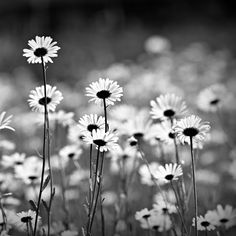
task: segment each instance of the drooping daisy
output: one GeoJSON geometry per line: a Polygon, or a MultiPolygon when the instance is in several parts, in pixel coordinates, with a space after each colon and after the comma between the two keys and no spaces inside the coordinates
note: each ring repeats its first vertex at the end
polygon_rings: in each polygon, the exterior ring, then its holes
{"type": "MultiPolygon", "coordinates": [[[[215,227],[212,223],[210,218],[205,215],[204,217],[200,215],[200,216],[197,217],[197,229],[200,231],[210,231],[215,229],[215,227]]],[[[195,218],[193,218],[192,223],[193,226],[195,226],[195,218]]]]}
{"type": "Polygon", "coordinates": [[[6,113],[5,111],[1,113],[0,116],[0,130],[4,129],[8,129],[14,131],[16,130],[8,125],[11,123],[11,120],[13,116],[11,115],[4,119],[6,113]]]}
{"type": "Polygon", "coordinates": [[[115,82],[107,78],[108,79],[105,79],[99,78],[99,81],[91,83],[86,89],[86,96],[91,97],[93,97],[88,101],[91,102],[93,101],[97,104],[103,104],[103,100],[105,99],[106,101],[106,105],[114,105],[114,102],[119,101],[120,101],[120,99],[123,95],[123,89],[115,82]]]}
{"type": "Polygon", "coordinates": [[[99,130],[94,130],[93,129],[92,134],[86,134],[83,140],[84,141],[89,144],[94,144],[99,148],[101,152],[106,151],[117,149],[118,143],[117,145],[118,137],[115,133],[110,132],[112,131],[105,132],[105,129],[101,130],[97,129],[99,130]]]}
{"type": "MultiPolygon", "coordinates": [[[[29,103],[30,108],[31,106],[32,111],[40,112],[44,112],[45,98],[44,90],[44,86],[40,86],[42,87],[36,87],[36,89],[35,90],[31,90],[28,101],[29,103]]],[[[46,98],[47,107],[48,111],[55,111],[56,107],[60,102],[63,98],[62,94],[60,91],[56,90],[57,88],[47,84],[46,86],[46,90],[47,100],[46,98]]]]}
{"type": "Polygon", "coordinates": [[[54,46],[58,43],[56,42],[52,42],[53,39],[52,38],[47,36],[48,37],[42,36],[43,37],[36,36],[35,40],[33,39],[28,41],[28,45],[30,46],[30,49],[23,49],[24,54],[22,55],[29,58],[27,59],[28,63],[42,63],[41,57],[42,58],[43,58],[44,63],[49,63],[47,62],[53,63],[52,59],[51,58],[59,56],[57,55],[57,51],[61,48],[57,46],[54,46]]]}
{"type": "Polygon", "coordinates": [[[215,84],[201,91],[198,97],[197,104],[200,109],[204,111],[209,111],[213,112],[217,110],[218,108],[222,106],[223,103],[229,98],[229,94],[226,88],[223,84],[215,84]]]}
{"type": "Polygon", "coordinates": [[[182,175],[183,175],[182,169],[180,165],[169,163],[171,164],[165,164],[165,168],[164,166],[160,166],[156,174],[155,175],[157,178],[158,179],[162,180],[167,183],[168,182],[175,180],[178,180],[178,177],[182,175]]]}
{"type": "Polygon", "coordinates": [[[96,114],[91,114],[89,115],[84,115],[84,116],[80,118],[78,126],[80,131],[82,134],[88,132],[92,132],[94,130],[100,129],[104,129],[105,127],[105,118],[96,114]]]}
{"type": "Polygon", "coordinates": [[[227,205],[224,207],[221,205],[217,205],[217,209],[212,211],[208,211],[206,215],[211,219],[212,224],[213,224],[216,226],[221,226],[226,228],[227,229],[231,227],[236,225],[236,209],[229,205],[227,205]]]}
{"type": "Polygon", "coordinates": [[[183,101],[181,97],[179,97],[174,94],[166,94],[164,95],[160,95],[160,96],[156,98],[156,101],[152,100],[150,103],[151,107],[151,111],[150,113],[153,119],[164,120],[168,119],[179,118],[186,113],[187,109],[185,102],[183,101]]]}
{"type": "Polygon", "coordinates": [[[201,118],[197,117],[199,116],[192,115],[191,116],[184,118],[180,120],[176,123],[173,128],[176,135],[179,140],[182,144],[186,144],[184,143],[190,144],[190,138],[192,138],[193,144],[196,145],[201,144],[205,139],[207,133],[209,132],[210,128],[209,122],[202,122],[201,118]]]}

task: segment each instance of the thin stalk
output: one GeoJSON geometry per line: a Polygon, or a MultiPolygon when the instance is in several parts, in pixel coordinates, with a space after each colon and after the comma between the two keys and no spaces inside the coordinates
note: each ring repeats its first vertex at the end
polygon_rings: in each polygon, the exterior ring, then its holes
{"type": "Polygon", "coordinates": [[[208,236],[208,232],[206,227],[205,230],[205,236],[208,236]]]}
{"type": "Polygon", "coordinates": [[[0,199],[0,208],[2,216],[3,226],[3,230],[6,230],[7,222],[7,217],[2,204],[2,199],[0,199]]]}
{"type": "Polygon", "coordinates": [[[46,143],[47,125],[47,111],[46,86],[46,82],[45,67],[43,57],[41,57],[43,74],[44,88],[45,101],[44,102],[44,124],[43,141],[43,151],[42,162],[43,160],[42,166],[41,177],[39,193],[37,205],[35,220],[34,228],[33,232],[33,236],[36,236],[37,226],[39,213],[40,203],[41,203],[42,191],[44,181],[44,177],[46,160],[46,143]]]}
{"type": "Polygon", "coordinates": [[[193,186],[194,200],[194,204],[195,220],[194,218],[195,225],[194,230],[195,228],[195,236],[198,236],[197,221],[198,210],[197,199],[196,181],[195,176],[195,164],[193,148],[193,141],[191,135],[190,137],[190,144],[191,152],[192,168],[192,176],[193,186]]]}
{"type": "Polygon", "coordinates": [[[27,232],[27,236],[30,236],[29,226],[29,222],[27,220],[26,224],[27,232]]]}

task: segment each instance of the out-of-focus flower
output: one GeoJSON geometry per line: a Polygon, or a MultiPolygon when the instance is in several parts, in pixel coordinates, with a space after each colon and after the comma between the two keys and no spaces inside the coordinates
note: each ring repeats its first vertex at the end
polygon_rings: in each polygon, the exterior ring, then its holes
{"type": "Polygon", "coordinates": [[[176,135],[179,140],[182,144],[185,144],[186,143],[190,145],[190,138],[192,138],[193,144],[193,145],[197,145],[202,143],[205,139],[207,133],[209,132],[210,128],[209,122],[202,122],[202,121],[198,116],[192,115],[191,116],[184,118],[180,120],[175,124],[173,128],[176,135]]]}
{"type": "Polygon", "coordinates": [[[145,46],[144,44],[145,50],[149,53],[154,53],[152,54],[162,53],[170,50],[170,42],[166,38],[159,36],[155,36],[157,35],[153,36],[152,36],[145,41],[145,46]]]}
{"type": "Polygon", "coordinates": [[[153,198],[154,203],[163,202],[163,201],[166,202],[173,204],[177,203],[176,202],[176,198],[174,193],[173,190],[170,190],[166,191],[161,192],[163,193],[158,193],[155,195],[154,196],[154,200],[153,198]]]}
{"type": "Polygon", "coordinates": [[[122,105],[115,106],[114,109],[113,107],[109,113],[109,114],[111,117],[111,118],[120,122],[123,123],[129,120],[130,119],[134,118],[138,113],[138,112],[137,108],[131,105],[122,104],[122,105]]]}
{"type": "MultiPolygon", "coordinates": [[[[153,210],[151,211],[154,213],[152,213],[148,223],[150,225],[149,227],[154,230],[160,232],[165,232],[171,229],[172,225],[170,217],[168,214],[161,214],[160,212],[153,210]]],[[[142,225],[145,226],[145,224],[142,225]]]]}
{"type": "MultiPolygon", "coordinates": [[[[200,215],[200,216],[197,217],[197,229],[200,231],[210,231],[215,229],[215,226],[212,224],[211,219],[212,218],[209,218],[207,214],[204,217],[200,215]]],[[[192,224],[194,227],[195,225],[195,220],[193,217],[192,224]]]]}
{"type": "Polygon", "coordinates": [[[153,209],[163,214],[172,214],[177,212],[176,206],[173,204],[164,200],[165,201],[160,201],[154,204],[153,205],[153,209]]]}
{"type": "Polygon", "coordinates": [[[198,97],[197,104],[199,108],[203,110],[208,112],[209,111],[213,112],[220,108],[229,97],[229,93],[226,88],[223,84],[215,84],[201,91],[198,97]]]}
{"type": "Polygon", "coordinates": [[[106,105],[114,105],[114,102],[119,101],[120,101],[120,99],[123,95],[123,89],[115,82],[107,78],[108,79],[104,79],[100,78],[98,82],[94,82],[89,85],[90,86],[86,88],[86,96],[93,97],[88,101],[90,102],[94,101],[97,104],[103,104],[103,100],[105,99],[106,101],[106,105]]]}
{"type": "Polygon", "coordinates": [[[25,153],[15,153],[11,155],[4,155],[2,156],[1,165],[6,168],[13,167],[17,165],[23,165],[26,155],[25,153]]]}
{"type": "Polygon", "coordinates": [[[198,171],[197,169],[196,176],[196,181],[204,184],[208,184],[208,185],[210,184],[215,185],[219,184],[220,180],[220,176],[216,173],[212,171],[208,170],[200,169],[198,171]]]}
{"type": "Polygon", "coordinates": [[[84,115],[84,116],[80,118],[78,126],[79,130],[81,133],[82,134],[88,132],[92,132],[93,130],[104,129],[105,127],[105,118],[96,114],[91,114],[89,115],[84,115]]]}
{"type": "Polygon", "coordinates": [[[107,206],[111,205],[112,206],[117,202],[118,198],[116,193],[111,191],[106,191],[102,193],[102,199],[104,199],[103,204],[103,205],[107,206]]]}
{"type": "Polygon", "coordinates": [[[151,107],[151,111],[150,113],[153,119],[165,120],[168,119],[180,118],[182,116],[187,112],[187,108],[186,104],[182,99],[182,98],[177,96],[174,94],[167,94],[163,95],[160,95],[160,96],[156,98],[156,101],[152,100],[150,103],[151,107]]]}
{"type": "Polygon", "coordinates": [[[14,150],[16,145],[12,142],[7,140],[1,140],[0,143],[0,149],[10,151],[14,150]]]}
{"type": "Polygon", "coordinates": [[[93,129],[92,134],[86,134],[83,140],[86,143],[91,144],[95,144],[100,150],[100,152],[112,150],[116,149],[118,145],[117,143],[118,139],[118,137],[116,134],[109,131],[107,132],[104,131],[106,130],[101,130],[97,129],[99,130],[94,130],[93,129]]]}
{"type": "MultiPolygon", "coordinates": [[[[32,111],[40,112],[44,112],[45,99],[44,86],[40,86],[42,87],[36,87],[35,90],[31,90],[28,101],[29,103],[30,108],[31,106],[32,111]]],[[[47,84],[46,87],[46,93],[47,97],[46,99],[47,107],[48,111],[55,111],[56,107],[61,101],[63,98],[62,94],[60,91],[56,90],[57,88],[47,84]]]]}
{"type": "Polygon", "coordinates": [[[169,163],[171,164],[165,164],[165,166],[159,166],[158,170],[155,174],[156,178],[161,180],[167,183],[168,182],[175,180],[178,180],[178,177],[182,175],[183,175],[182,169],[180,165],[169,163]]]}
{"type": "Polygon", "coordinates": [[[51,114],[50,115],[49,117],[50,121],[56,122],[64,127],[68,126],[72,124],[73,124],[74,120],[73,121],[74,113],[72,112],[66,112],[62,110],[57,111],[59,112],[55,112],[51,114]]]}
{"type": "Polygon", "coordinates": [[[11,120],[13,116],[11,115],[6,118],[4,118],[6,113],[5,111],[1,113],[0,116],[0,130],[4,129],[8,129],[14,131],[16,130],[8,125],[11,123],[11,120]]]}
{"type": "Polygon", "coordinates": [[[151,211],[146,208],[145,208],[141,210],[136,212],[135,215],[135,219],[137,220],[148,219],[151,215],[151,211]]]}
{"type": "Polygon", "coordinates": [[[77,236],[78,234],[78,232],[77,231],[67,230],[65,232],[64,230],[61,234],[61,236],[77,236]]]}
{"type": "Polygon", "coordinates": [[[42,59],[40,58],[43,58],[44,63],[48,63],[49,62],[53,63],[52,59],[51,58],[59,56],[57,55],[57,51],[61,48],[57,46],[54,46],[58,43],[56,42],[52,42],[53,39],[51,37],[47,36],[48,37],[42,36],[43,37],[36,36],[35,40],[33,39],[28,41],[28,45],[30,46],[30,49],[23,49],[24,54],[22,55],[29,58],[27,59],[28,63],[42,63],[42,59]]]}
{"type": "Polygon", "coordinates": [[[78,186],[81,182],[81,181],[89,179],[89,170],[83,169],[78,169],[74,171],[70,174],[69,179],[69,186],[78,186]]]}

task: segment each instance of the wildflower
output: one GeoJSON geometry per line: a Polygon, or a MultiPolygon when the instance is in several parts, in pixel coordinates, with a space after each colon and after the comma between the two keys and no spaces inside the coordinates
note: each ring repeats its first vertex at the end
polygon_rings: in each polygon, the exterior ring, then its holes
{"type": "Polygon", "coordinates": [[[182,175],[183,175],[182,169],[180,165],[169,163],[171,164],[165,164],[165,168],[164,166],[160,166],[157,173],[155,174],[157,178],[164,181],[165,182],[169,182],[174,180],[178,180],[178,177],[182,175]]]}
{"type": "Polygon", "coordinates": [[[164,201],[160,201],[154,204],[153,205],[153,209],[163,214],[172,214],[177,212],[176,206],[173,204],[165,200],[164,201]]]}
{"type": "Polygon", "coordinates": [[[91,114],[89,115],[85,115],[81,118],[80,118],[78,126],[81,133],[89,132],[93,132],[91,131],[99,129],[104,129],[105,127],[105,121],[104,117],[100,116],[99,116],[96,114],[91,114]]]}
{"type": "Polygon", "coordinates": [[[16,166],[17,165],[23,165],[24,161],[26,156],[25,153],[23,153],[21,154],[16,152],[16,153],[13,154],[8,156],[9,155],[4,155],[2,156],[1,165],[7,168],[16,166]]]}
{"type": "MultiPolygon", "coordinates": [[[[45,98],[44,90],[44,86],[40,86],[42,87],[36,87],[36,89],[35,90],[31,90],[28,101],[29,103],[30,108],[31,106],[32,111],[40,112],[44,112],[45,98]]],[[[52,86],[47,84],[46,87],[46,93],[47,97],[46,99],[47,107],[48,111],[55,111],[56,107],[60,102],[63,98],[62,94],[60,91],[56,90],[56,89],[55,85],[53,88],[52,86]]]]}
{"type": "Polygon", "coordinates": [[[110,114],[111,118],[120,122],[123,123],[134,117],[135,117],[138,112],[137,108],[131,105],[122,104],[122,105],[115,106],[111,111],[110,114]]]}
{"type": "Polygon", "coordinates": [[[202,121],[198,116],[192,115],[191,116],[184,118],[180,120],[176,123],[173,128],[176,135],[180,142],[183,144],[187,143],[190,144],[190,138],[192,138],[193,144],[196,145],[201,144],[204,140],[206,136],[207,133],[209,132],[210,128],[209,122],[202,122],[202,121]]]}
{"type": "Polygon", "coordinates": [[[13,116],[11,115],[4,119],[6,113],[5,111],[1,113],[0,116],[0,130],[4,129],[8,129],[14,131],[16,130],[8,125],[11,123],[11,119],[13,116]]]}
{"type": "MultiPolygon", "coordinates": [[[[210,218],[207,215],[207,213],[204,217],[200,215],[200,216],[197,217],[197,229],[201,231],[206,231],[204,230],[210,231],[215,229],[215,227],[212,223],[210,218]]],[[[195,220],[193,217],[192,225],[195,226],[195,220]]]]}
{"type": "Polygon", "coordinates": [[[90,86],[86,88],[86,96],[93,97],[88,101],[90,102],[94,101],[97,104],[103,104],[103,100],[106,100],[106,105],[114,105],[115,100],[116,101],[120,101],[120,97],[124,96],[123,95],[123,89],[115,82],[107,78],[108,79],[104,79],[100,78],[98,82],[94,82],[89,85],[90,86]]]}
{"type": "Polygon", "coordinates": [[[160,193],[160,192],[155,195],[154,196],[154,200],[153,198],[154,203],[163,202],[167,202],[172,204],[172,205],[176,203],[176,198],[173,190],[169,190],[167,191],[162,191],[162,193],[160,193]]]}
{"type": "Polygon", "coordinates": [[[136,212],[135,215],[135,219],[137,220],[148,219],[151,215],[151,211],[146,208],[145,208],[141,210],[136,212]]]}
{"type": "Polygon", "coordinates": [[[157,211],[153,210],[152,209],[152,213],[150,218],[148,219],[149,227],[154,230],[160,232],[164,232],[170,230],[172,226],[171,220],[169,215],[167,214],[163,214],[157,211]]]}
{"type": "Polygon", "coordinates": [[[72,124],[73,124],[74,120],[73,121],[74,113],[72,112],[66,112],[62,110],[57,111],[59,112],[55,112],[51,114],[50,115],[50,121],[52,121],[56,122],[64,127],[68,126],[72,124]]]}
{"type": "Polygon", "coordinates": [[[209,111],[213,112],[217,110],[227,99],[229,96],[228,92],[224,85],[220,84],[215,84],[201,91],[198,97],[197,104],[200,109],[204,111],[209,111]]]}
{"type": "Polygon", "coordinates": [[[35,40],[33,39],[28,41],[28,45],[30,46],[30,49],[23,49],[24,54],[22,55],[29,58],[27,59],[28,63],[42,63],[41,57],[42,58],[43,58],[44,63],[49,63],[47,62],[53,63],[52,59],[50,58],[57,57],[57,51],[61,48],[57,46],[54,46],[58,43],[56,42],[52,42],[53,39],[52,38],[47,36],[48,37],[42,36],[43,37],[36,36],[35,40]]]}
{"type": "Polygon", "coordinates": [[[101,130],[97,129],[99,130],[93,130],[91,134],[86,135],[83,140],[84,142],[90,144],[94,144],[99,148],[101,152],[110,150],[115,149],[117,148],[118,144],[117,145],[118,137],[113,133],[109,131],[107,132],[103,131],[105,130],[101,130]]]}
{"type": "Polygon", "coordinates": [[[160,96],[156,98],[156,101],[152,100],[150,103],[151,107],[151,111],[150,113],[153,119],[165,120],[168,119],[178,118],[185,114],[187,110],[187,109],[186,105],[184,101],[182,101],[182,98],[177,96],[174,94],[166,94],[164,95],[160,95],[160,96]]]}

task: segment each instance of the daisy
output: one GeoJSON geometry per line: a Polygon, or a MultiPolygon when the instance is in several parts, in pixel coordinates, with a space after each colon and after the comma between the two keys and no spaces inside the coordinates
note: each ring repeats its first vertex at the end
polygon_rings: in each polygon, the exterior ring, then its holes
{"type": "Polygon", "coordinates": [[[50,121],[56,122],[64,127],[66,127],[74,123],[73,116],[74,118],[74,113],[72,112],[66,112],[62,110],[57,111],[59,112],[55,112],[51,114],[50,115],[50,121]]]}
{"type": "Polygon", "coordinates": [[[86,89],[86,96],[91,97],[93,97],[88,101],[90,102],[94,101],[97,105],[98,104],[102,105],[104,100],[106,101],[106,105],[114,105],[115,100],[116,101],[120,101],[120,99],[123,95],[123,89],[115,82],[107,78],[108,79],[105,79],[99,78],[99,81],[91,83],[86,89]]]}
{"type": "MultiPolygon", "coordinates": [[[[210,218],[207,215],[207,213],[204,217],[200,215],[200,216],[197,217],[197,229],[201,231],[210,231],[215,229],[215,227],[212,223],[210,218]]],[[[195,226],[195,218],[193,218],[192,222],[192,226],[195,226]]]]}
{"type": "Polygon", "coordinates": [[[117,140],[118,142],[118,137],[113,133],[111,131],[105,132],[105,130],[101,130],[97,129],[99,130],[93,130],[91,134],[89,134],[85,135],[84,139],[82,140],[89,144],[94,144],[99,148],[101,152],[105,151],[112,150],[116,149],[118,147],[117,140]]]}
{"type": "Polygon", "coordinates": [[[136,212],[135,215],[135,219],[139,221],[140,220],[144,219],[148,219],[151,215],[152,212],[146,208],[145,208],[141,210],[136,212]]]}
{"type": "Polygon", "coordinates": [[[226,205],[223,209],[223,206],[221,205],[217,205],[217,209],[212,211],[208,211],[207,214],[210,219],[211,219],[212,223],[216,226],[221,226],[226,228],[227,229],[235,225],[236,225],[236,209],[233,209],[233,207],[229,205],[226,205]]]}
{"type": "Polygon", "coordinates": [[[53,63],[52,59],[51,58],[59,56],[57,55],[57,51],[61,48],[57,46],[54,46],[58,43],[56,42],[52,42],[53,39],[52,38],[47,36],[48,37],[42,36],[43,37],[36,36],[35,40],[33,39],[28,41],[28,45],[30,46],[30,49],[23,49],[24,54],[22,55],[29,58],[27,59],[28,63],[42,63],[42,61],[41,59],[43,58],[44,63],[49,63],[47,62],[53,63]]]}
{"type": "Polygon", "coordinates": [[[204,111],[209,111],[213,112],[217,110],[220,106],[221,107],[224,102],[229,98],[229,94],[227,90],[224,85],[220,84],[215,84],[201,91],[197,99],[197,104],[200,109],[204,111]]]}
{"type": "Polygon", "coordinates": [[[197,145],[202,143],[205,139],[206,136],[210,129],[210,127],[209,122],[202,122],[201,118],[197,117],[199,116],[192,115],[191,116],[184,118],[180,120],[176,123],[173,128],[176,135],[179,140],[182,144],[188,143],[190,146],[190,137],[191,139],[192,137],[193,145],[197,145]]]}
{"type": "Polygon", "coordinates": [[[156,231],[160,232],[164,232],[170,230],[172,226],[171,220],[169,215],[165,214],[163,214],[154,210],[151,210],[152,213],[149,219],[148,218],[149,227],[156,231]]]}
{"type": "Polygon", "coordinates": [[[5,111],[1,113],[0,116],[0,130],[4,129],[8,129],[14,131],[16,130],[8,125],[11,123],[11,119],[13,116],[11,115],[4,119],[6,113],[5,111]]]}
{"type": "Polygon", "coordinates": [[[25,153],[19,154],[21,153],[15,153],[11,155],[4,155],[2,156],[1,165],[7,168],[16,166],[17,165],[23,165],[26,155],[25,153]]]}
{"type": "Polygon", "coordinates": [[[151,111],[150,113],[153,119],[165,120],[168,119],[178,118],[185,114],[187,110],[186,104],[185,103],[182,99],[182,98],[177,96],[174,94],[167,94],[163,95],[160,95],[160,96],[156,98],[156,101],[152,100],[150,103],[151,107],[151,111]]]}
{"type": "Polygon", "coordinates": [[[155,195],[154,196],[154,200],[153,198],[154,203],[163,202],[167,202],[172,204],[173,206],[176,202],[176,198],[173,190],[166,190],[168,191],[163,191],[161,194],[160,192],[155,195]]]}
{"type": "Polygon", "coordinates": [[[92,114],[88,115],[84,115],[84,116],[80,118],[78,126],[81,133],[89,132],[93,132],[91,131],[99,129],[104,129],[105,127],[105,118],[96,114],[92,114]]]}
{"type": "Polygon", "coordinates": [[[163,214],[172,214],[177,212],[176,206],[173,204],[164,200],[165,201],[160,201],[154,204],[153,205],[153,209],[163,214]]]}
{"type": "MultiPolygon", "coordinates": [[[[31,90],[28,101],[29,103],[30,108],[31,106],[32,111],[40,112],[44,112],[45,98],[44,90],[44,86],[40,86],[42,87],[36,87],[36,89],[35,90],[31,90]]],[[[55,111],[56,107],[60,102],[63,98],[62,94],[60,91],[56,90],[56,89],[55,85],[53,88],[52,86],[47,84],[46,87],[46,93],[47,97],[46,99],[47,107],[48,111],[55,111]]]]}
{"type": "Polygon", "coordinates": [[[162,180],[167,183],[168,182],[175,180],[178,180],[178,177],[183,175],[182,169],[180,165],[169,163],[171,164],[165,164],[165,168],[164,166],[160,166],[156,174],[155,175],[158,179],[162,180]]]}

